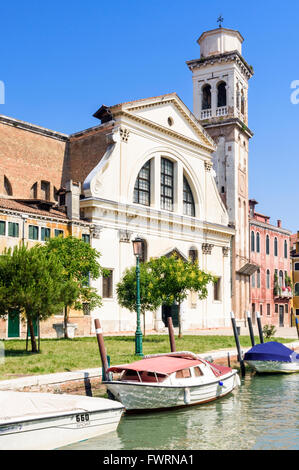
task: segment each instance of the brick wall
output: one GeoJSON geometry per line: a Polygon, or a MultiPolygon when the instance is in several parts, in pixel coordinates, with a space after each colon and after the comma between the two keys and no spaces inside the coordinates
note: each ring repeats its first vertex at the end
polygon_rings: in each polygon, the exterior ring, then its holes
{"type": "Polygon", "coordinates": [[[11,121],[16,123],[12,126],[10,121],[4,122],[0,118],[0,195],[7,195],[4,185],[4,174],[8,179],[12,188],[12,196],[16,198],[30,198],[30,189],[37,181],[37,198],[41,197],[41,180],[51,182],[50,193],[50,200],[54,201],[53,188],[59,189],[62,181],[66,172],[66,144],[67,136],[55,134],[51,136],[46,133],[38,133],[33,126],[27,128],[25,124],[22,127],[19,121],[11,121]]]}

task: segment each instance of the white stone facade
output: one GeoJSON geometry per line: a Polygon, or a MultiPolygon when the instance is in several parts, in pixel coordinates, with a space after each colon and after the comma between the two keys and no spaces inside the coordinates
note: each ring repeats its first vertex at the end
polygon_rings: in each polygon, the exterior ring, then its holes
{"type": "MultiPolygon", "coordinates": [[[[195,294],[189,296],[182,308],[183,330],[190,329],[229,326],[231,305],[231,240],[234,230],[228,226],[229,218],[216,186],[215,173],[212,168],[211,157],[216,148],[213,141],[176,94],[162,96],[109,107],[114,123],[112,131],[107,137],[108,148],[102,159],[86,179],[83,186],[85,197],[80,204],[85,217],[95,225],[92,246],[101,252],[101,265],[113,271],[113,294],[111,298],[104,298],[102,307],[92,313],[99,317],[105,332],[134,331],[136,327],[136,314],[120,307],[117,302],[115,288],[125,269],[136,264],[131,242],[137,235],[146,241],[147,259],[168,254],[175,249],[188,259],[190,249],[197,249],[200,268],[221,278],[218,299],[214,299],[214,286],[210,284],[208,298],[200,301],[195,294]],[[161,158],[171,161],[174,169],[173,186],[173,211],[161,210],[161,158]],[[134,185],[141,169],[150,159],[150,205],[134,204],[134,185]],[[188,181],[194,200],[195,216],[184,215],[183,190],[183,176],[188,181]]],[[[146,327],[151,330],[164,328],[160,311],[146,314],[146,327]]],[[[102,295],[102,280],[97,280],[95,285],[102,295]]]]}

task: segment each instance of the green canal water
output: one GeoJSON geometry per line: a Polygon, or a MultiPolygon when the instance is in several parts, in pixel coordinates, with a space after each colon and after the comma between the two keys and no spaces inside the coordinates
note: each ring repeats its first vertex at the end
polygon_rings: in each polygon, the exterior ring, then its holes
{"type": "Polygon", "coordinates": [[[155,450],[228,450],[299,450],[299,374],[289,375],[275,375],[261,376],[248,374],[242,381],[241,386],[231,394],[223,398],[208,404],[171,411],[130,415],[123,415],[116,431],[100,437],[94,438],[65,447],[64,449],[91,450],[155,450]]]}

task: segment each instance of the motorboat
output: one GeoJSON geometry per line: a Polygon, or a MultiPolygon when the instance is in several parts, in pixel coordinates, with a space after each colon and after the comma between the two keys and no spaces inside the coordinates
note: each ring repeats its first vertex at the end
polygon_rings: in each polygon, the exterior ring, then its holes
{"type": "Polygon", "coordinates": [[[107,398],[101,398],[64,394],[0,391],[0,450],[45,450],[54,449],[83,440],[116,430],[124,410],[123,405],[107,398]]]}
{"type": "Polygon", "coordinates": [[[127,411],[166,409],[205,403],[221,398],[229,393],[241,383],[236,369],[212,364],[191,352],[176,352],[146,356],[142,359],[133,363],[110,367],[107,372],[111,374],[118,373],[116,380],[112,374],[112,380],[105,381],[109,396],[122,403],[127,411]]]}
{"type": "Polygon", "coordinates": [[[271,342],[262,343],[254,346],[246,352],[243,359],[252,369],[259,373],[292,373],[299,372],[299,354],[285,346],[284,344],[278,342],[270,341],[271,342]]]}

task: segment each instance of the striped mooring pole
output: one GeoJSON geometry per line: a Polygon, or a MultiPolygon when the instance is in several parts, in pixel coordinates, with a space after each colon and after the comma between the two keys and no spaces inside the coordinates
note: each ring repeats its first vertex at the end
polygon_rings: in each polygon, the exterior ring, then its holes
{"type": "Polygon", "coordinates": [[[244,362],[242,358],[242,354],[240,345],[238,333],[236,323],[235,317],[233,312],[230,313],[231,317],[232,324],[235,340],[235,341],[238,353],[238,360],[240,364],[241,375],[244,376],[245,376],[245,367],[244,362]]]}
{"type": "Polygon", "coordinates": [[[297,317],[295,320],[295,322],[297,331],[298,339],[299,337],[299,321],[297,317]]]}
{"type": "Polygon", "coordinates": [[[106,381],[108,377],[107,376],[108,363],[106,351],[103,337],[102,330],[99,319],[97,317],[94,321],[95,326],[95,330],[101,358],[102,364],[102,381],[106,381]]]}

